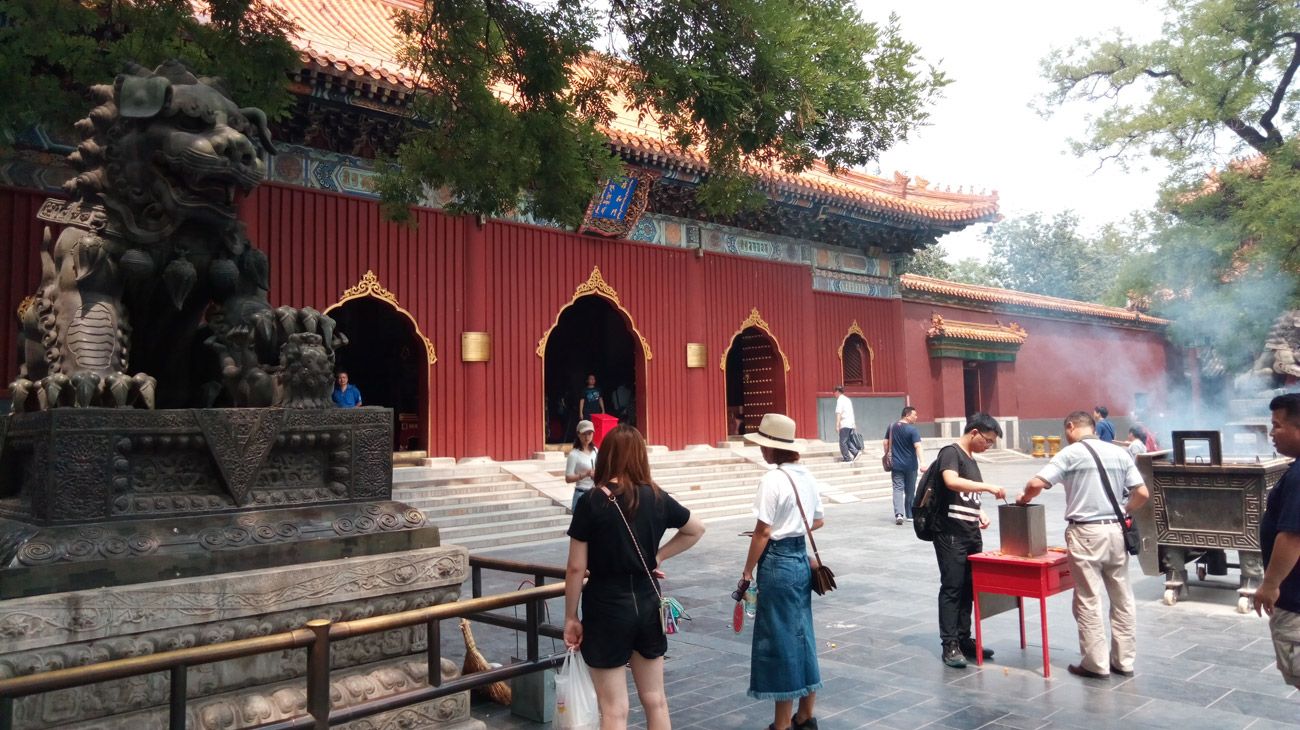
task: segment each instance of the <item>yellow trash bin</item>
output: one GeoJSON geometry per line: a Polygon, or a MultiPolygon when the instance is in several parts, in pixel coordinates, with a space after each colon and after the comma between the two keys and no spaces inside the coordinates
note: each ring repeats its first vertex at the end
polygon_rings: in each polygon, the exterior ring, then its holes
{"type": "Polygon", "coordinates": [[[1061,445],[1061,437],[1057,436],[1047,436],[1048,448],[1048,457],[1055,456],[1060,451],[1061,445]]]}
{"type": "Polygon", "coordinates": [[[1032,449],[1031,456],[1035,458],[1042,458],[1046,457],[1045,445],[1046,439],[1044,436],[1036,435],[1031,437],[1032,449]]]}

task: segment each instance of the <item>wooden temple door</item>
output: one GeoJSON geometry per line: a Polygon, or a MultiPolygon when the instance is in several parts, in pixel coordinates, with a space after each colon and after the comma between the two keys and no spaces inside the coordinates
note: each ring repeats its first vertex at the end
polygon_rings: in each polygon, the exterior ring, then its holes
{"type": "Polygon", "coordinates": [[[763,416],[770,412],[786,413],[785,373],[781,354],[772,339],[758,328],[751,327],[742,332],[733,346],[740,350],[740,373],[742,394],[744,433],[752,433],[757,431],[763,416]]]}

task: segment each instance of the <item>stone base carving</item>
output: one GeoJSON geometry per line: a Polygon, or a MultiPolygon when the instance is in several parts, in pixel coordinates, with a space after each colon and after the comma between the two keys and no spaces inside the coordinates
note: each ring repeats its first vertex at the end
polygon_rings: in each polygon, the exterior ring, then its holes
{"type": "MultiPolygon", "coordinates": [[[[346,620],[455,601],[468,571],[468,553],[463,547],[447,546],[388,555],[319,562],[294,566],[0,601],[0,678],[272,633],[299,627],[312,618],[346,620]]],[[[188,679],[192,728],[237,728],[303,713],[305,704],[306,651],[296,650],[191,668],[188,679]]],[[[67,727],[117,729],[165,726],[168,677],[160,673],[20,699],[16,704],[16,728],[67,727]]],[[[340,707],[424,685],[425,632],[421,626],[340,641],[333,645],[334,703],[340,707]]],[[[387,722],[375,717],[355,727],[451,727],[468,718],[468,696],[458,695],[397,712],[387,722]]]]}
{"type": "Polygon", "coordinates": [[[368,408],[301,410],[272,408],[145,410],[96,408],[70,409],[10,415],[0,466],[0,516],[41,526],[194,515],[390,499],[392,481],[392,410],[368,408]]]}
{"type": "Polygon", "coordinates": [[[266,408],[156,411],[86,408],[14,415],[1,421],[0,440],[0,599],[46,593],[292,564],[305,552],[317,560],[437,546],[438,534],[418,510],[391,501],[391,410],[380,408],[301,410],[266,408]]]}

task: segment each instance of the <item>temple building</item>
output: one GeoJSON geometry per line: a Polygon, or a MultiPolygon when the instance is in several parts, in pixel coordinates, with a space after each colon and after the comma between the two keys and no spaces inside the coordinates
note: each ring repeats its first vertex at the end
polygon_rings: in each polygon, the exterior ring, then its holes
{"type": "MultiPolygon", "coordinates": [[[[416,210],[414,228],[386,222],[380,212],[373,159],[396,143],[395,125],[414,88],[397,61],[392,11],[410,6],[400,0],[360,0],[327,4],[273,0],[297,22],[302,67],[291,83],[298,100],[291,116],[272,127],[277,148],[268,179],[243,204],[249,238],[270,257],[272,303],[314,307],[333,316],[352,342],[338,356],[366,403],[395,409],[395,448],[438,456],[519,459],[572,440],[579,394],[594,374],[607,411],[640,428],[650,443],[674,448],[719,442],[755,427],[765,412],[786,412],[799,422],[802,437],[833,439],[832,388],[843,383],[858,409],[860,431],[875,439],[908,402],[920,409],[923,434],[952,434],[970,411],[987,410],[1005,423],[1009,445],[1024,447],[1030,431],[1056,433],[1065,412],[1105,402],[1121,418],[1164,409],[1174,356],[1164,334],[1168,322],[1129,310],[895,273],[899,258],[947,233],[999,220],[997,195],[950,189],[896,173],[889,179],[851,171],[833,176],[821,166],[797,175],[774,171],[762,175],[768,204],[760,210],[723,218],[704,214],[693,193],[707,171],[704,157],[669,146],[660,131],[628,113],[606,129],[611,148],[627,163],[627,176],[609,181],[577,232],[521,217],[482,220],[443,213],[436,197],[416,210]]],[[[57,143],[0,158],[0,255],[10,266],[0,281],[0,350],[15,352],[18,322],[11,314],[40,281],[38,207],[70,173],[57,143]]],[[[0,384],[17,376],[15,357],[4,357],[0,384]]]]}

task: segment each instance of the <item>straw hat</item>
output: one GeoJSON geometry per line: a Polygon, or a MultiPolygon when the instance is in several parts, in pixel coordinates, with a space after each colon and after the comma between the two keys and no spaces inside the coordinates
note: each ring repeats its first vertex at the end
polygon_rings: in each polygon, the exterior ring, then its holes
{"type": "Polygon", "coordinates": [[[794,420],[784,415],[776,413],[769,413],[764,415],[757,432],[744,435],[744,439],[755,444],[772,448],[801,453],[805,450],[804,440],[795,438],[796,424],[794,420]]]}

